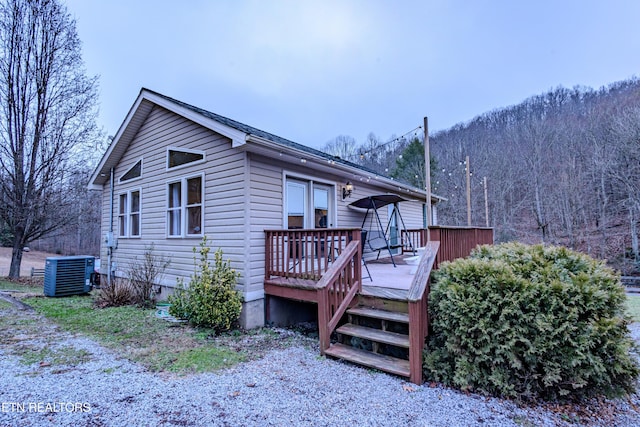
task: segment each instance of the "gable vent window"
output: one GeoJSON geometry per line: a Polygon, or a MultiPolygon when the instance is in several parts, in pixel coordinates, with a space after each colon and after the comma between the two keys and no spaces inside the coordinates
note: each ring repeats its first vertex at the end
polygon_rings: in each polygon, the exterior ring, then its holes
{"type": "Polygon", "coordinates": [[[185,178],[175,182],[168,183],[167,224],[168,237],[191,237],[202,236],[203,220],[203,180],[202,176],[197,176],[193,177],[185,178]]]}
{"type": "Polygon", "coordinates": [[[196,163],[203,162],[205,158],[205,155],[203,151],[186,150],[168,149],[167,158],[167,168],[171,169],[189,165],[196,163]]]}
{"type": "Polygon", "coordinates": [[[142,159],[141,159],[133,165],[129,170],[122,175],[119,181],[122,182],[130,181],[141,177],[142,175],[142,159]]]}

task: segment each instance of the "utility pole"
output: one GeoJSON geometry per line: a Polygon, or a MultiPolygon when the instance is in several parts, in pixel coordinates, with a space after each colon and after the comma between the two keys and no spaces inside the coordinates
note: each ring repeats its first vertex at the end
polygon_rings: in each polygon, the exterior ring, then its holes
{"type": "Polygon", "coordinates": [[[471,201],[470,178],[470,165],[469,156],[466,156],[466,187],[467,209],[467,218],[468,226],[471,226],[471,201]]]}
{"type": "Polygon", "coordinates": [[[489,219],[488,200],[487,179],[486,175],[483,179],[484,190],[485,208],[485,212],[486,226],[488,229],[489,225],[489,219]]]}
{"type": "Polygon", "coordinates": [[[430,149],[429,145],[428,122],[428,118],[424,116],[424,145],[425,161],[426,200],[426,207],[427,225],[426,236],[427,242],[430,242],[430,227],[432,223],[431,190],[430,165],[430,149]]]}

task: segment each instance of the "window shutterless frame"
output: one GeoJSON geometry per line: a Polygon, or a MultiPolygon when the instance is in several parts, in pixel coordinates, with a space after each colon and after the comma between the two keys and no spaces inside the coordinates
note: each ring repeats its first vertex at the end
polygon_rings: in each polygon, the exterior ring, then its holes
{"type": "Polygon", "coordinates": [[[300,174],[283,171],[284,210],[284,225],[288,228],[332,228],[337,226],[337,218],[335,206],[336,188],[335,183],[300,174]]]}
{"type": "Polygon", "coordinates": [[[143,167],[143,158],[140,158],[137,162],[126,171],[119,179],[119,183],[128,182],[136,180],[142,177],[143,167]]]}
{"type": "Polygon", "coordinates": [[[141,188],[126,191],[119,194],[118,199],[118,237],[125,238],[139,238],[141,235],[141,188]]]}
{"type": "Polygon", "coordinates": [[[167,238],[201,237],[203,234],[204,206],[203,202],[204,196],[204,174],[188,176],[172,181],[167,182],[167,238]]]}
{"type": "Polygon", "coordinates": [[[206,156],[204,151],[200,150],[196,150],[174,147],[168,147],[166,153],[166,170],[174,170],[202,163],[206,161],[206,156]]]}

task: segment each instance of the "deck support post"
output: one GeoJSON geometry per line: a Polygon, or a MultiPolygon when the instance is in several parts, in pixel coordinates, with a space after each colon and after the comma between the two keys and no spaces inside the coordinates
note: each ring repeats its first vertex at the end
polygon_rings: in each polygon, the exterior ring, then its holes
{"type": "Polygon", "coordinates": [[[323,356],[325,354],[325,350],[329,348],[330,344],[329,319],[329,314],[328,310],[329,304],[326,291],[325,289],[320,289],[318,292],[318,300],[317,304],[318,308],[318,325],[319,331],[320,351],[323,356]]]}
{"type": "Polygon", "coordinates": [[[423,371],[422,367],[423,361],[423,350],[428,329],[426,293],[424,298],[418,301],[411,301],[408,303],[409,319],[409,356],[410,376],[409,380],[413,383],[420,385],[423,383],[423,371]]]}

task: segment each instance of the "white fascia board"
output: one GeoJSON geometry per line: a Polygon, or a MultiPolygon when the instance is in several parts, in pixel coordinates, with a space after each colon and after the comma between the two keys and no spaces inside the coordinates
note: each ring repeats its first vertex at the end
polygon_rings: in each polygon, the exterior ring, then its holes
{"type": "Polygon", "coordinates": [[[88,188],[91,190],[97,190],[102,189],[103,185],[95,184],[95,181],[98,177],[100,173],[104,173],[105,165],[110,158],[116,146],[117,146],[124,131],[137,111],[143,99],[142,94],[139,94],[136,100],[130,109],[125,119],[119,128],[113,139],[90,178],[88,188]]]}

